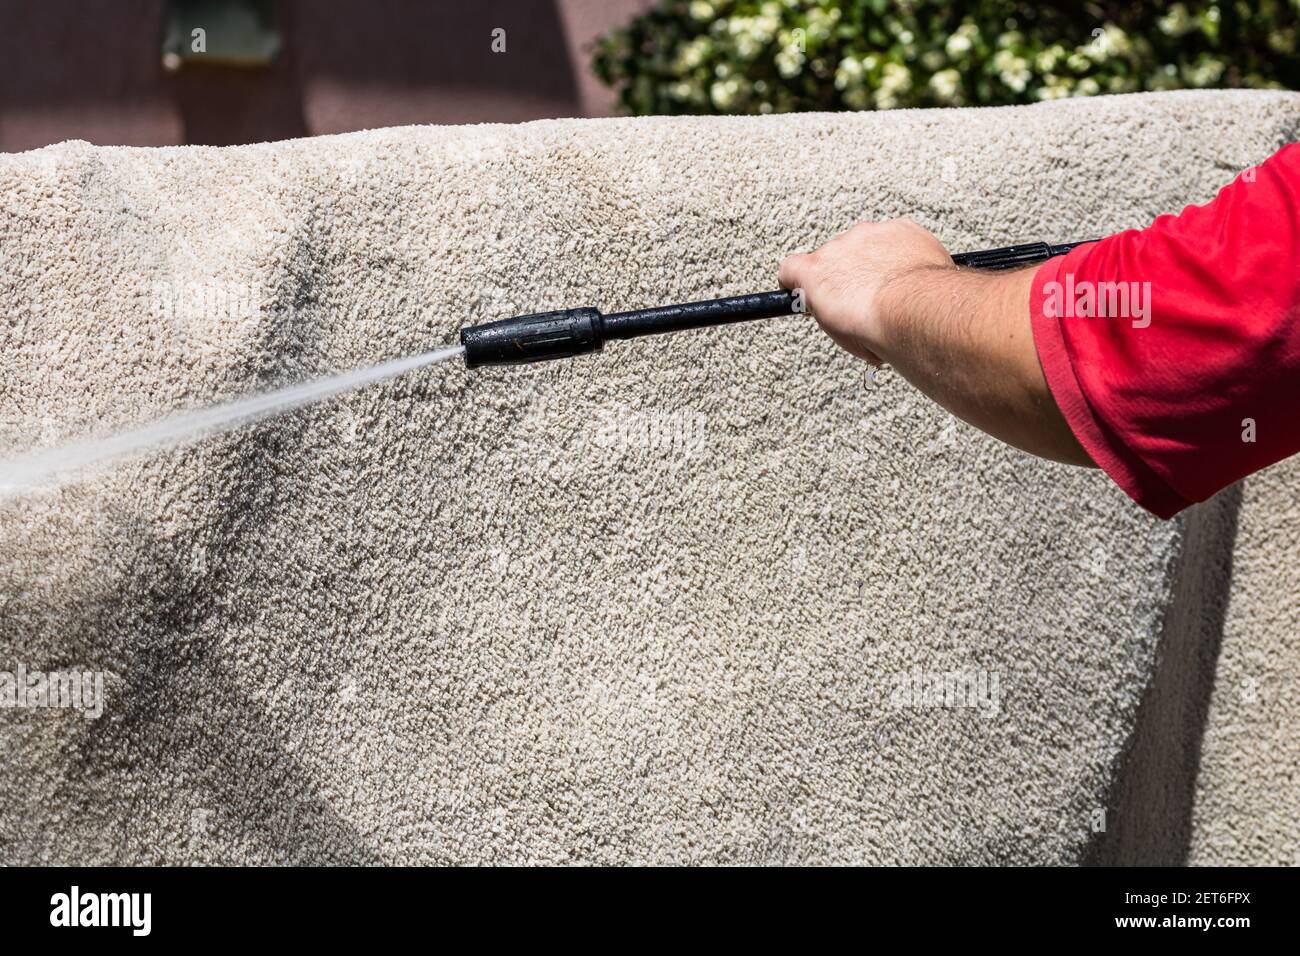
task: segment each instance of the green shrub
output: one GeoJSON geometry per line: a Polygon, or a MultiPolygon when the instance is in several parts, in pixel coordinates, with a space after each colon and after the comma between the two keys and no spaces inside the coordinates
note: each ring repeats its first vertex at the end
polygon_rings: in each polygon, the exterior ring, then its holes
{"type": "Polygon", "coordinates": [[[600,40],[592,64],[601,80],[618,88],[622,108],[634,114],[750,113],[936,106],[1017,104],[1061,97],[1193,87],[1298,87],[1300,62],[1296,55],[1300,0],[1226,0],[1222,2],[1099,2],[1056,6],[991,0],[662,0],[655,8],[600,40]]]}

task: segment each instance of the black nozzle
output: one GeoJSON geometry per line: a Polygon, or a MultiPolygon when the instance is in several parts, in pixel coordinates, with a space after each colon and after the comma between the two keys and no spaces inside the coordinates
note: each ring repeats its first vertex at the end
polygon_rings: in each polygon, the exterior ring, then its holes
{"type": "Polygon", "coordinates": [[[624,339],[798,313],[801,301],[795,292],[784,290],[603,315],[593,308],[581,308],[520,316],[464,328],[461,333],[467,368],[491,365],[521,364],[556,358],[565,358],[600,350],[607,339],[624,339]]]}
{"type": "Polygon", "coordinates": [[[490,365],[523,364],[551,359],[571,357],[601,350],[605,340],[603,317],[597,310],[590,308],[576,308],[514,317],[461,329],[461,342],[465,349],[465,361],[468,368],[490,365]]]}

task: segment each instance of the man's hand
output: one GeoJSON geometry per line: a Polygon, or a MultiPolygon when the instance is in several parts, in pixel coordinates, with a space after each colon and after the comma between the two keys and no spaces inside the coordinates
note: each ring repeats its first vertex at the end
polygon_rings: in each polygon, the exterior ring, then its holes
{"type": "Polygon", "coordinates": [[[897,279],[918,270],[957,270],[945,248],[929,231],[911,219],[897,219],[879,223],[864,222],[837,236],[812,253],[791,255],[782,262],[778,279],[784,288],[803,290],[805,306],[834,341],[849,352],[878,366],[888,291],[897,279]]]}
{"type": "Polygon", "coordinates": [[[851,353],[876,364],[888,362],[913,385],[960,418],[1002,440],[1043,457],[1074,464],[1092,465],[1056,405],[1039,362],[1031,328],[1029,304],[1035,269],[990,273],[958,268],[939,241],[923,227],[908,218],[879,223],[861,223],[811,253],[791,255],[780,266],[780,282],[784,287],[803,289],[805,305],[832,339],[851,353]]]}

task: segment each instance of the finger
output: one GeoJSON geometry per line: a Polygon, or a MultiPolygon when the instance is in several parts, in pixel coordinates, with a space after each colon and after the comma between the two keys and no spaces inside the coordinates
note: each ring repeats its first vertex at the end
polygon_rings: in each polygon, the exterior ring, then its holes
{"type": "Polygon", "coordinates": [[[787,257],[781,262],[779,270],[779,283],[782,288],[789,289],[801,288],[804,284],[803,279],[806,274],[810,256],[804,253],[797,253],[787,257]]]}

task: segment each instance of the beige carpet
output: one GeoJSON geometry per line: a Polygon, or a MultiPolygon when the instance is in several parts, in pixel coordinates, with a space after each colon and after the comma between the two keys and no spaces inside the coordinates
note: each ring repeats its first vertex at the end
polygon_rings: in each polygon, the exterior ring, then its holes
{"type": "MultiPolygon", "coordinates": [[[[1034,461],[948,421],[895,378],[874,385],[803,318],[611,346],[600,356],[524,370],[434,369],[192,447],[106,469],[50,492],[0,502],[0,669],[106,671],[107,703],[98,721],[64,710],[0,709],[0,859],[4,862],[725,862],[1038,863],[1212,856],[1272,860],[1274,839],[1296,838],[1295,794],[1232,809],[1273,760],[1295,754],[1293,708],[1264,717],[1278,739],[1240,767],[1229,733],[1213,736],[1195,837],[1191,809],[1204,714],[1233,716],[1208,683],[1224,613],[1231,659],[1281,635],[1285,621],[1248,603],[1279,600],[1273,561],[1295,542],[1265,516],[1245,519],[1257,586],[1224,611],[1238,492],[1167,525],[1143,515],[1101,476],[1034,461]],[[904,692],[955,673],[983,694],[947,706],[904,692]],[[1222,817],[1262,807],[1277,817],[1256,843],[1241,844],[1222,817]]],[[[1300,97],[1282,93],[1189,93],[1056,103],[1021,109],[775,117],[558,121],[511,127],[410,128],[233,149],[102,149],[75,142],[0,159],[0,448],[33,448],[182,407],[435,346],[466,323],[570,304],[617,309],[773,287],[777,261],[864,218],[913,214],[955,249],[1102,235],[1198,200],[1297,133],[1300,97]]]]}

